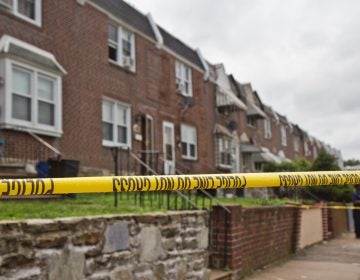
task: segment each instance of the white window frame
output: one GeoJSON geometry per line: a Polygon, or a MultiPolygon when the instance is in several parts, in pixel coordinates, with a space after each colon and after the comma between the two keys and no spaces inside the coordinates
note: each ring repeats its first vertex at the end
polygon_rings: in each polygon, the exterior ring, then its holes
{"type": "Polygon", "coordinates": [[[231,168],[232,166],[233,161],[232,158],[232,142],[230,138],[222,135],[219,135],[218,138],[218,156],[217,154],[218,162],[218,166],[222,167],[231,168]],[[226,155],[229,157],[230,161],[227,165],[227,163],[222,161],[222,154],[226,155]]]}
{"type": "Polygon", "coordinates": [[[306,140],[304,142],[304,150],[305,156],[310,156],[311,154],[311,150],[310,152],[309,146],[306,140]]]}
{"type": "Polygon", "coordinates": [[[252,115],[250,116],[246,116],[247,126],[251,127],[252,128],[257,128],[258,126],[258,118],[252,115]]]}
{"type": "MultiPolygon", "coordinates": [[[[131,106],[128,104],[112,99],[107,97],[103,97],[101,105],[101,107],[104,101],[111,103],[112,103],[112,108],[113,140],[108,140],[104,139],[102,134],[102,145],[108,147],[114,147],[131,148],[131,106]],[[127,142],[126,143],[122,143],[118,142],[117,138],[118,134],[118,120],[117,116],[118,112],[118,106],[120,106],[126,109],[126,123],[127,133],[126,138],[127,142]]],[[[103,123],[103,113],[101,110],[101,123],[103,123]]]]}
{"type": "Polygon", "coordinates": [[[180,127],[181,133],[181,144],[185,143],[185,144],[187,147],[187,152],[185,155],[183,149],[182,151],[182,158],[185,159],[192,160],[196,160],[198,156],[197,137],[197,132],[196,127],[189,125],[185,124],[181,124],[181,129],[180,127]],[[195,138],[194,141],[189,141],[188,137],[186,136],[190,133],[194,133],[195,138]],[[191,144],[194,145],[194,149],[195,155],[193,156],[191,155],[190,150],[190,146],[191,144]]]}
{"type": "Polygon", "coordinates": [[[62,80],[61,76],[48,72],[36,67],[7,58],[3,58],[0,62],[3,65],[5,74],[5,93],[2,100],[2,104],[5,104],[3,110],[1,119],[2,127],[13,129],[25,128],[33,132],[49,136],[60,137],[62,134],[62,80]],[[31,120],[29,121],[13,118],[12,109],[12,98],[13,94],[12,89],[13,71],[16,67],[22,71],[30,73],[31,88],[29,98],[31,98],[31,120]],[[48,103],[52,103],[54,106],[54,125],[49,125],[38,123],[38,101],[42,101],[38,96],[38,81],[39,77],[44,77],[53,81],[54,83],[54,98],[53,102],[45,101],[48,103]]]}
{"type": "Polygon", "coordinates": [[[280,129],[281,139],[281,145],[283,146],[287,146],[287,137],[286,130],[285,126],[281,125],[280,129]]]}
{"type": "Polygon", "coordinates": [[[109,21],[107,26],[111,25],[117,28],[117,42],[113,40],[110,39],[109,34],[108,35],[108,47],[112,46],[116,47],[117,51],[117,56],[116,60],[110,59],[109,55],[108,54],[108,59],[110,63],[114,63],[135,73],[136,69],[135,38],[135,33],[111,21],[109,21]],[[128,56],[124,56],[123,52],[122,39],[125,33],[126,32],[130,34],[131,52],[129,59],[133,60],[132,66],[128,67],[124,64],[125,58],[128,56]]]}
{"type": "Polygon", "coordinates": [[[176,88],[177,92],[184,96],[188,97],[192,97],[193,95],[192,80],[192,69],[184,63],[177,60],[175,64],[176,88]],[[188,85],[188,89],[186,89],[186,82],[188,85]]]}
{"type": "Polygon", "coordinates": [[[293,139],[294,143],[294,150],[295,152],[299,152],[300,150],[300,138],[298,136],[294,136],[294,141],[293,139]]]}
{"type": "Polygon", "coordinates": [[[0,7],[4,7],[9,8],[12,13],[16,16],[24,20],[37,26],[41,27],[42,23],[42,15],[41,17],[42,9],[42,0],[34,0],[34,19],[28,17],[18,11],[19,1],[20,0],[11,0],[9,5],[5,4],[7,3],[1,4],[0,2],[0,7]]]}
{"type": "Polygon", "coordinates": [[[265,118],[264,121],[264,138],[267,139],[271,139],[272,137],[271,126],[271,122],[269,118],[265,118]]]}

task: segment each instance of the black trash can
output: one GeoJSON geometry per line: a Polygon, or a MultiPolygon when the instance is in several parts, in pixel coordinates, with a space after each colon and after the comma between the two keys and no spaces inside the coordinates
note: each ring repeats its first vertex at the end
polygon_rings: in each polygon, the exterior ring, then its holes
{"type": "MultiPolygon", "coordinates": [[[[63,159],[61,160],[48,160],[49,167],[49,171],[48,173],[50,178],[60,178],[73,177],[77,177],[78,175],[80,162],[77,160],[73,160],[63,159]]],[[[66,197],[71,198],[75,198],[77,194],[67,194],[66,197]]]]}

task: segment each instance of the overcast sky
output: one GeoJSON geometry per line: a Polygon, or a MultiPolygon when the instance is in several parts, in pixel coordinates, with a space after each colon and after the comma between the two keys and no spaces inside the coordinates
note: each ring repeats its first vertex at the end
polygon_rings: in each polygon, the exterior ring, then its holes
{"type": "Polygon", "coordinates": [[[233,74],[241,82],[251,82],[253,89],[257,90],[263,102],[282,114],[317,138],[342,151],[344,159],[355,158],[360,159],[360,0],[238,0],[126,0],[144,13],[150,12],[156,22],[174,35],[193,48],[200,48],[205,58],[213,63],[224,63],[227,72],[233,74]]]}

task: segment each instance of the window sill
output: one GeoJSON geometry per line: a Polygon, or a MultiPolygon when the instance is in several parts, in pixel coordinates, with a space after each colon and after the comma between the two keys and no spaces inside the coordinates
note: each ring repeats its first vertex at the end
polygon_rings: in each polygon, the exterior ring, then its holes
{"type": "Polygon", "coordinates": [[[105,140],[102,140],[102,146],[108,148],[120,148],[124,150],[130,150],[130,145],[126,144],[121,144],[105,140]]]}
{"type": "Polygon", "coordinates": [[[26,23],[28,27],[29,26],[32,27],[38,30],[42,30],[42,24],[36,22],[29,19],[27,19],[24,17],[17,16],[17,15],[12,12],[14,11],[4,8],[3,9],[0,5],[0,14],[3,14],[21,23],[26,23]]]}
{"type": "Polygon", "coordinates": [[[59,138],[62,136],[63,132],[62,130],[50,130],[34,127],[26,126],[22,125],[22,126],[14,124],[5,123],[0,125],[0,128],[18,131],[21,132],[30,132],[46,136],[54,137],[59,138]]]}
{"type": "Polygon", "coordinates": [[[247,124],[247,127],[253,129],[255,129],[256,131],[257,127],[247,124]]]}
{"type": "Polygon", "coordinates": [[[197,161],[198,158],[196,157],[182,156],[182,159],[192,161],[197,161]]]}
{"type": "Polygon", "coordinates": [[[125,67],[118,63],[112,60],[108,59],[109,64],[118,68],[128,73],[132,74],[136,74],[136,70],[135,66],[131,67],[132,68],[125,67]]]}
{"type": "Polygon", "coordinates": [[[231,165],[221,164],[222,163],[216,165],[216,167],[220,169],[224,169],[229,170],[233,167],[231,165]]]}

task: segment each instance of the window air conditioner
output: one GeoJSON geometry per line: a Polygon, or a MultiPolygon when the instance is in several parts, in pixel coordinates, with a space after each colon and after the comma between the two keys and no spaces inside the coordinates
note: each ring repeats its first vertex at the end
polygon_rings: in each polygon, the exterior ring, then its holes
{"type": "Polygon", "coordinates": [[[180,83],[182,82],[176,84],[176,89],[177,93],[183,94],[185,91],[185,87],[184,83],[180,83]]]}
{"type": "Polygon", "coordinates": [[[127,56],[126,56],[124,57],[123,58],[123,66],[126,68],[130,68],[134,65],[134,61],[131,57],[127,56]]]}
{"type": "Polygon", "coordinates": [[[4,7],[8,9],[11,9],[12,7],[12,0],[0,0],[0,7],[4,7]]]}

